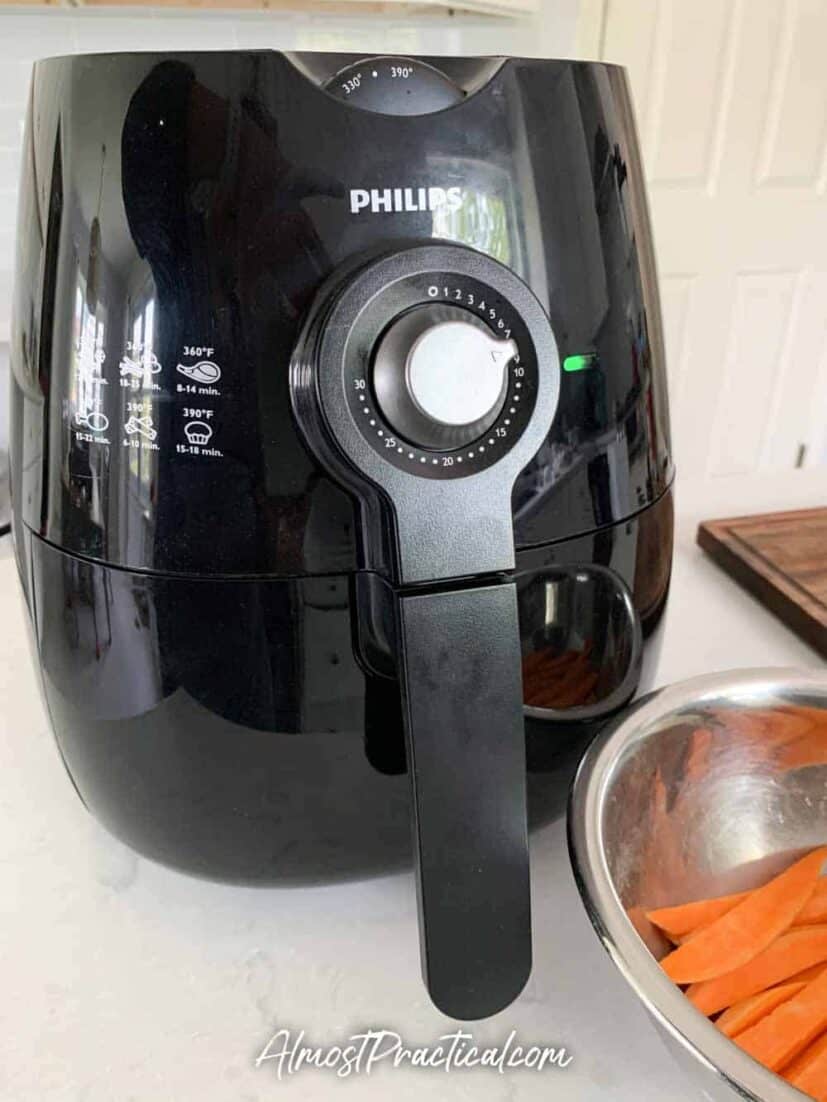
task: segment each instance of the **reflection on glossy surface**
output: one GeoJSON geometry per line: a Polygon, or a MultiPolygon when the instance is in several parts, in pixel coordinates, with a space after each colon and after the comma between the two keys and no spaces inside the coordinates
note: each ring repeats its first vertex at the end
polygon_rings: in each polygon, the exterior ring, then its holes
{"type": "Polygon", "coordinates": [[[469,61],[442,60],[445,72],[473,90],[460,103],[433,115],[395,117],[368,112],[334,99],[289,59],[273,52],[77,57],[37,65],[24,161],[13,334],[15,508],[32,528],[57,545],[111,564],[179,573],[303,575],[351,571],[358,565],[351,502],[321,471],[302,444],[291,417],[287,383],[289,359],[305,309],[331,271],[371,251],[436,238],[472,246],[506,263],[529,284],[550,316],[561,355],[595,355],[590,370],[564,374],[559,412],[546,443],[514,488],[517,546],[533,546],[611,525],[659,499],[671,480],[662,339],[643,189],[623,73],[610,66],[508,59],[482,85],[468,78],[469,61]],[[460,204],[389,214],[351,210],[351,188],[396,188],[458,188],[460,204]],[[220,375],[212,384],[186,374],[201,360],[214,364],[220,375]]]}
{"type": "Polygon", "coordinates": [[[777,873],[803,851],[827,843],[827,675],[770,670],[735,672],[696,679],[655,693],[609,727],[586,756],[574,790],[570,828],[571,847],[579,884],[591,918],[625,977],[654,1016],[668,1023],[674,1049],[693,1078],[716,1098],[792,1101],[799,1095],[723,1037],[663,974],[655,962],[667,946],[645,917],[646,910],[755,887],[777,873]]]}
{"type": "MultiPolygon", "coordinates": [[[[473,166],[477,187],[461,189],[461,202],[456,210],[439,207],[433,213],[431,236],[446,241],[459,242],[483,252],[509,267],[520,271],[522,265],[514,254],[515,249],[523,250],[522,236],[514,221],[518,205],[512,193],[512,176],[504,169],[498,169],[489,163],[473,166]],[[485,191],[479,184],[485,180],[485,191]]],[[[467,160],[445,163],[440,158],[431,157],[428,164],[435,178],[455,178],[468,172],[470,166],[467,160]]]]}
{"type": "MultiPolygon", "coordinates": [[[[18,550],[32,577],[25,584],[35,597],[37,646],[46,699],[64,762],[84,802],[113,832],[144,854],[203,875],[254,882],[327,880],[386,870],[410,860],[410,811],[399,688],[391,668],[373,653],[374,674],[354,654],[352,609],[362,604],[345,576],[298,579],[194,579],[162,577],[109,568],[65,554],[32,536],[18,550]]],[[[542,722],[530,708],[526,724],[531,824],[536,825],[562,813],[571,771],[601,722],[576,710],[542,722]]],[[[556,545],[554,575],[562,581],[566,556],[574,564],[606,554],[622,580],[611,587],[613,594],[635,583],[635,547],[646,542],[642,533],[653,510],[605,535],[598,547],[590,537],[556,545]]],[[[594,627],[578,618],[603,605],[582,593],[572,611],[571,636],[585,637],[594,627]]],[[[648,656],[642,674],[644,686],[652,673],[648,656]]],[[[526,619],[526,638],[537,638],[530,620],[526,619]]],[[[378,631],[374,646],[389,649],[378,631]]],[[[517,583],[530,586],[530,572],[517,583]]],[[[652,635],[646,652],[657,650],[652,635]]]]}
{"type": "Polygon", "coordinates": [[[643,643],[642,632],[632,596],[622,579],[610,569],[586,563],[566,569],[547,569],[521,577],[518,586],[524,692],[527,714],[538,719],[586,720],[604,717],[628,703],[638,686],[643,643]]]}
{"type": "Polygon", "coordinates": [[[85,803],[109,828],[144,854],[200,873],[242,880],[339,876],[399,861],[409,851],[408,779],[385,777],[371,768],[362,749],[366,684],[351,647],[347,579],[332,577],[279,582],[184,580],[140,575],[83,562],[34,539],[32,557],[40,658],[45,692],[63,758],[85,803]],[[374,805],[374,816],[364,815],[365,805],[374,805]]]}
{"type": "MultiPolygon", "coordinates": [[[[285,581],[193,581],[145,576],[79,561],[35,539],[32,549],[33,585],[38,607],[37,632],[45,695],[64,762],[84,803],[110,830],[145,855],[201,875],[246,882],[313,882],[386,871],[410,861],[410,785],[405,770],[398,685],[363,674],[352,656],[347,583],[336,577],[285,581]]],[[[532,783],[531,823],[546,821],[561,808],[562,788],[557,777],[532,783]]]]}

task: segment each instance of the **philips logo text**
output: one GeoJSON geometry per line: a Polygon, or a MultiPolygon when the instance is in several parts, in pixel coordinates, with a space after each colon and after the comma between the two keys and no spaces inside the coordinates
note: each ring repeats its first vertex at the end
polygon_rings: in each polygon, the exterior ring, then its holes
{"type": "Polygon", "coordinates": [[[442,210],[457,211],[462,206],[462,189],[458,187],[443,188],[439,187],[388,187],[390,188],[351,189],[349,193],[351,213],[394,213],[442,210]]]}

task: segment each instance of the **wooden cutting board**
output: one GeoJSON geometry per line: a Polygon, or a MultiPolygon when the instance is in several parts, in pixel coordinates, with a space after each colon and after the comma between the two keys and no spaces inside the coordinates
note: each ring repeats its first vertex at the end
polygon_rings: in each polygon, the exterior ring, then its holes
{"type": "Polygon", "coordinates": [[[827,659],[827,508],[805,510],[703,522],[699,527],[697,541],[723,569],[827,659]]]}

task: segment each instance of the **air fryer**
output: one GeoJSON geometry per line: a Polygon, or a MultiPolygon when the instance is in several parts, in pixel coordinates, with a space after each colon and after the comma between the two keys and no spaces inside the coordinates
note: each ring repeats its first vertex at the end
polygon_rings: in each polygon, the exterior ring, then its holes
{"type": "Polygon", "coordinates": [[[110,830],[142,854],[193,873],[250,883],[301,883],[369,875],[415,862],[424,980],[437,1007],[460,1020],[485,1016],[509,1005],[531,970],[528,827],[558,814],[573,764],[603,721],[650,681],[672,559],[671,465],[661,327],[649,224],[625,74],[611,65],[536,60],[372,57],[254,52],[68,57],[36,65],[26,131],[12,337],[12,479],[15,546],[46,703],[62,759],[82,801],[110,830]]]}

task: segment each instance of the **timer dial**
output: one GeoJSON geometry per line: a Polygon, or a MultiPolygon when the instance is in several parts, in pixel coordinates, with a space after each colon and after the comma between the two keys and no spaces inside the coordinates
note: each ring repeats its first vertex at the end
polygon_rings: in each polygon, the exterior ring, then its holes
{"type": "Polygon", "coordinates": [[[491,468],[506,469],[519,456],[528,461],[526,434],[537,440],[538,401],[550,423],[559,390],[559,361],[548,318],[528,287],[493,259],[459,246],[426,245],[376,257],[332,282],[307,320],[291,368],[294,408],[300,423],[306,417],[311,431],[323,431],[347,441],[344,454],[353,457],[378,485],[406,486],[409,478],[448,483],[483,478],[491,468]]]}
{"type": "Polygon", "coordinates": [[[392,323],[380,341],[373,364],[373,387],[378,404],[388,422],[401,437],[420,447],[441,450],[458,448],[477,439],[497,420],[505,401],[508,385],[507,366],[518,352],[515,340],[497,338],[483,321],[467,310],[447,305],[427,304],[408,311],[392,323]]]}
{"type": "Polygon", "coordinates": [[[439,70],[419,60],[403,57],[382,56],[365,59],[349,65],[327,81],[324,88],[333,96],[363,109],[383,114],[400,116],[428,114],[451,106],[465,99],[465,92],[439,70]]]}

